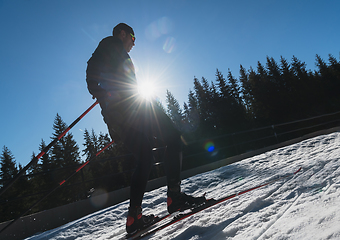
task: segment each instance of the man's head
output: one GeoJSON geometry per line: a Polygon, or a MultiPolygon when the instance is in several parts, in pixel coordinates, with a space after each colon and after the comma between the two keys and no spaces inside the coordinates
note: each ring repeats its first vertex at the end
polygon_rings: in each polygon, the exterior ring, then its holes
{"type": "Polygon", "coordinates": [[[114,27],[113,30],[113,36],[115,36],[122,40],[124,48],[127,52],[130,52],[132,48],[135,44],[134,45],[135,39],[135,37],[133,29],[131,27],[124,23],[120,23],[114,27]]]}

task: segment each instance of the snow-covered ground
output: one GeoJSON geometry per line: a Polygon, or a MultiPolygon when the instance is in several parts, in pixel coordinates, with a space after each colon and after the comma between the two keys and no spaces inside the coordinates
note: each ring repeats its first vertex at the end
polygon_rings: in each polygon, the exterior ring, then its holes
{"type": "MultiPolygon", "coordinates": [[[[192,239],[299,239],[340,239],[340,132],[330,134],[317,137],[286,147],[272,151],[205,173],[183,180],[182,185],[184,192],[199,195],[206,192],[208,197],[217,198],[235,193],[296,171],[300,166],[303,170],[292,177],[236,197],[192,216],[145,239],[192,239]]],[[[44,239],[118,239],[125,235],[125,224],[128,201],[119,204],[97,212],[60,227],[29,238],[33,240],[44,239]]],[[[166,187],[161,188],[145,194],[142,212],[160,215],[166,214],[166,187]]]]}

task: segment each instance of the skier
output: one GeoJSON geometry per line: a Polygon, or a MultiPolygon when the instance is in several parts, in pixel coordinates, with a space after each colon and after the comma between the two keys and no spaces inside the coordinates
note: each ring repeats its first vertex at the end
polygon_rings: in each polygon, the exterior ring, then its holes
{"type": "Polygon", "coordinates": [[[162,110],[153,102],[144,101],[138,96],[137,83],[134,66],[128,53],[135,45],[135,35],[133,29],[125,23],[121,23],[113,28],[113,36],[103,38],[87,63],[86,78],[88,90],[98,101],[101,107],[103,118],[108,127],[109,132],[112,138],[114,132],[118,133],[121,139],[126,146],[133,154],[137,161],[137,167],[132,177],[130,195],[130,202],[126,224],[126,230],[128,234],[132,234],[145,227],[152,224],[155,220],[154,215],[142,215],[141,205],[149,175],[153,162],[152,144],[154,137],[161,140],[166,147],[166,151],[164,163],[167,177],[167,208],[169,213],[184,210],[204,202],[205,197],[193,197],[181,192],[180,183],[180,175],[182,160],[181,143],[181,135],[172,122],[162,110]]]}

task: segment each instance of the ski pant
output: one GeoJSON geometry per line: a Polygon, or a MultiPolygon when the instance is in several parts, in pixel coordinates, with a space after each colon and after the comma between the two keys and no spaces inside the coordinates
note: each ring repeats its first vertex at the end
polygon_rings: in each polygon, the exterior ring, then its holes
{"type": "Polygon", "coordinates": [[[180,175],[182,160],[182,147],[181,134],[175,127],[173,123],[160,107],[154,104],[143,102],[133,106],[127,106],[120,108],[109,102],[100,103],[104,120],[108,126],[109,132],[113,139],[113,131],[117,132],[124,144],[134,156],[137,162],[137,166],[132,177],[130,191],[130,207],[141,206],[142,201],[151,169],[154,163],[153,144],[155,137],[162,142],[166,148],[165,152],[164,163],[167,180],[168,190],[176,191],[180,191],[180,175]]]}

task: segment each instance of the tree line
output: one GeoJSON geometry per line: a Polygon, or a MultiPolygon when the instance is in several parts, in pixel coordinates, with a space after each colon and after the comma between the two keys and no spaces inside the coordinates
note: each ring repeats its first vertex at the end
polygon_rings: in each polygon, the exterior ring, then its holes
{"type": "MultiPolygon", "coordinates": [[[[132,171],[127,171],[134,167],[134,161],[132,157],[119,141],[109,147],[97,157],[95,156],[101,149],[109,144],[111,140],[108,134],[101,133],[97,135],[94,130],[89,131],[85,128],[84,135],[84,149],[80,150],[78,143],[74,139],[72,133],[68,133],[63,137],[40,158],[37,164],[31,166],[23,177],[13,184],[4,194],[0,196],[0,222],[14,218],[30,207],[52,189],[56,187],[64,180],[74,173],[84,162],[89,160],[91,167],[84,168],[66,183],[64,187],[59,188],[52,194],[30,211],[32,213],[52,208],[83,199],[87,198],[94,194],[94,189],[104,189],[108,192],[130,185],[129,183],[132,171]],[[108,161],[114,158],[114,161],[108,161]]],[[[2,187],[23,168],[20,164],[17,166],[15,158],[8,148],[5,145],[0,156],[0,187],[2,187]]],[[[52,140],[56,138],[68,127],[59,114],[54,118],[52,140]]],[[[46,147],[46,142],[42,139],[38,149],[41,151],[46,147]]],[[[33,151],[31,160],[36,155],[33,151]]]]}
{"type": "Polygon", "coordinates": [[[328,64],[317,55],[316,60],[317,69],[313,71],[306,69],[306,64],[293,56],[291,64],[282,56],[279,63],[272,58],[268,57],[265,66],[259,62],[255,71],[252,67],[247,71],[241,64],[238,79],[228,70],[226,77],[217,69],[215,81],[210,82],[204,77],[200,80],[195,77],[193,90],[189,92],[187,101],[182,108],[170,92],[167,91],[168,113],[171,118],[184,132],[196,130],[197,134],[204,136],[211,136],[228,133],[300,119],[338,111],[340,107],[339,103],[340,99],[340,63],[330,54],[328,64]]]}
{"type": "MultiPolygon", "coordinates": [[[[213,160],[205,158],[205,155],[189,159],[191,155],[200,151],[211,151],[204,148],[208,139],[218,139],[213,143],[217,146],[226,146],[234,141],[230,137],[218,138],[233,133],[338,111],[340,110],[340,62],[330,55],[327,63],[317,55],[316,60],[316,71],[306,70],[306,64],[295,57],[290,62],[281,57],[278,63],[272,57],[267,57],[265,65],[258,62],[256,69],[251,68],[247,71],[241,64],[238,79],[229,69],[225,77],[217,68],[214,81],[208,81],[204,76],[200,79],[193,77],[193,89],[188,92],[188,101],[181,106],[172,93],[167,90],[166,97],[166,108],[159,104],[182,133],[184,155],[183,168],[190,168],[213,160]]],[[[67,134],[43,156],[36,165],[31,167],[25,177],[21,177],[7,192],[0,197],[1,208],[0,222],[13,218],[27,208],[49,190],[72,173],[82,162],[94,158],[97,152],[111,141],[109,135],[101,133],[96,134],[94,130],[90,131],[86,129],[84,133],[84,149],[81,151],[71,132],[67,134]],[[20,198],[25,195],[25,199],[20,198]]],[[[95,189],[104,189],[110,191],[129,185],[132,171],[135,166],[134,160],[117,136],[115,144],[99,155],[97,159],[68,182],[67,186],[58,190],[50,197],[37,206],[32,212],[46,209],[76,201],[89,197],[95,189]]],[[[0,158],[0,188],[23,168],[16,161],[10,150],[4,145],[0,158]]],[[[50,139],[54,139],[68,127],[57,113],[53,125],[53,133],[50,139]]],[[[152,174],[151,178],[163,175],[162,168],[157,168],[152,174]]],[[[232,153],[221,150],[214,158],[220,158],[232,153]]],[[[43,139],[38,149],[43,150],[46,145],[43,139]]],[[[156,153],[159,162],[162,157],[162,151],[156,153]]]]}

